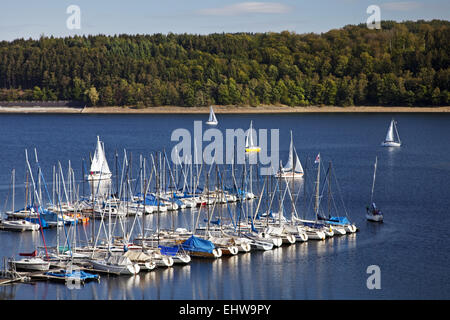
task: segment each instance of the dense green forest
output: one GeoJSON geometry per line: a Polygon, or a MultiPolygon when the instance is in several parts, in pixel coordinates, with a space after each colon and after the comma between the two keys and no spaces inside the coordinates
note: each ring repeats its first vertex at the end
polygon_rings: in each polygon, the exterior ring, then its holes
{"type": "Polygon", "coordinates": [[[450,42],[450,21],[428,21],[404,22],[382,21],[380,30],[369,30],[365,24],[347,26],[320,34],[298,34],[290,32],[272,33],[245,33],[200,35],[186,34],[123,35],[111,36],[100,35],[59,38],[41,36],[39,40],[21,39],[0,42],[0,100],[8,101],[29,100],[49,101],[54,100],[79,100],[91,105],[105,106],[109,105],[146,107],[163,105],[202,106],[213,104],[228,105],[285,105],[294,106],[317,105],[402,105],[409,106],[432,105],[450,105],[450,73],[449,64],[450,42]]]}

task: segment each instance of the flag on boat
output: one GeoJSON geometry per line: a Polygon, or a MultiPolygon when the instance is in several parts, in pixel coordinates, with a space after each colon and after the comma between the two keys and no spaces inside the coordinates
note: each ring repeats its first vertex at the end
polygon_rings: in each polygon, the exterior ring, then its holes
{"type": "Polygon", "coordinates": [[[314,164],[315,162],[315,164],[320,162],[320,152],[316,157],[314,164]]]}

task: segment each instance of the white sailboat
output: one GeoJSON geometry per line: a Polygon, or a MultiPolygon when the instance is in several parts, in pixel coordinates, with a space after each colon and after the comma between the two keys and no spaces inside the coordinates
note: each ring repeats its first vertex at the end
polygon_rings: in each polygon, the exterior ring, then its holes
{"type": "Polygon", "coordinates": [[[88,176],[88,180],[92,181],[97,180],[107,180],[111,178],[112,174],[109,168],[106,158],[104,149],[104,145],[102,141],[101,142],[98,135],[97,138],[97,144],[93,159],[90,168],[90,172],[88,176]]]}
{"type": "Polygon", "coordinates": [[[208,121],[205,123],[208,125],[214,126],[218,124],[218,121],[213,110],[213,108],[214,107],[210,106],[210,112],[208,121]]]}
{"type": "Polygon", "coordinates": [[[9,260],[9,264],[11,268],[18,270],[37,271],[44,271],[49,270],[50,266],[50,262],[46,261],[37,255],[37,251],[35,250],[34,252],[30,253],[22,253],[18,254],[21,256],[25,256],[27,258],[9,260]]]}
{"type": "Polygon", "coordinates": [[[140,267],[138,263],[133,263],[129,258],[124,255],[110,255],[105,259],[93,259],[89,261],[94,269],[108,273],[120,275],[134,275],[139,273],[140,267]]]}
{"type": "Polygon", "coordinates": [[[375,182],[377,165],[377,156],[376,159],[374,167],[374,172],[372,188],[371,193],[370,206],[366,206],[366,216],[367,220],[375,222],[382,222],[383,220],[383,216],[382,212],[378,209],[373,201],[373,195],[375,182]]]}
{"type": "Polygon", "coordinates": [[[381,143],[381,146],[390,147],[397,147],[401,146],[401,142],[397,129],[396,125],[396,121],[393,119],[392,119],[389,127],[386,136],[385,140],[381,143]],[[395,138],[394,129],[397,136],[397,141],[395,138]]]}
{"type": "Polygon", "coordinates": [[[293,143],[292,130],[291,132],[291,139],[289,153],[288,161],[284,167],[280,168],[280,171],[275,175],[278,177],[294,178],[294,179],[298,178],[302,178],[304,174],[303,168],[294,147],[293,143]],[[294,153],[295,155],[295,166],[294,163],[294,153]]]}
{"type": "Polygon", "coordinates": [[[40,229],[40,225],[23,219],[19,219],[21,220],[0,220],[0,229],[14,231],[20,231],[18,232],[27,231],[37,231],[40,229]]]}
{"type": "Polygon", "coordinates": [[[259,147],[254,145],[253,138],[253,133],[252,122],[251,120],[250,127],[247,132],[246,139],[245,153],[256,152],[258,152],[262,149],[259,147]]]}

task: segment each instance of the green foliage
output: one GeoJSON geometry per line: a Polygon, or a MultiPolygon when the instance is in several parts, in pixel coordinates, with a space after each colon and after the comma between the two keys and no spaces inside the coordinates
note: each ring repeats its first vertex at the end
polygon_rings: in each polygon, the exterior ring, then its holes
{"type": "Polygon", "coordinates": [[[322,105],[444,105],[449,103],[450,81],[449,55],[450,49],[450,25],[449,21],[428,21],[404,22],[382,21],[382,30],[369,30],[365,25],[347,26],[321,34],[271,33],[246,33],[197,35],[181,34],[155,35],[79,36],[60,38],[20,39],[10,42],[0,42],[0,100],[73,100],[86,101],[90,105],[109,105],[146,107],[163,105],[204,106],[211,104],[242,105],[282,104],[291,106],[322,105]]]}

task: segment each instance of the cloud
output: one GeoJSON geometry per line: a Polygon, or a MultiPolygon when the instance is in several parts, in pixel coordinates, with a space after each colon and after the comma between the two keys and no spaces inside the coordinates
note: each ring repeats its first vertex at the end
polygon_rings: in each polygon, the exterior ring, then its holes
{"type": "Polygon", "coordinates": [[[219,8],[212,8],[200,10],[199,13],[205,15],[219,15],[226,16],[246,14],[260,13],[267,14],[274,14],[287,13],[292,9],[288,6],[283,4],[271,2],[243,2],[219,8]]]}
{"type": "Polygon", "coordinates": [[[387,10],[394,11],[405,11],[414,10],[420,8],[423,4],[418,2],[412,1],[405,1],[403,2],[390,2],[382,4],[381,5],[382,8],[387,10]]]}

